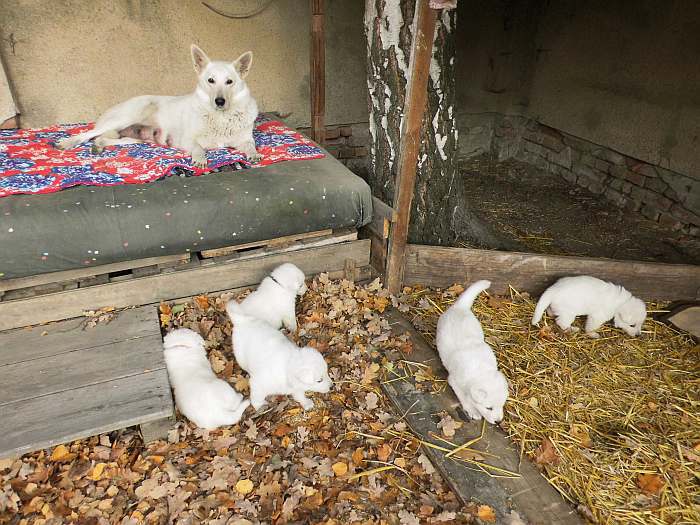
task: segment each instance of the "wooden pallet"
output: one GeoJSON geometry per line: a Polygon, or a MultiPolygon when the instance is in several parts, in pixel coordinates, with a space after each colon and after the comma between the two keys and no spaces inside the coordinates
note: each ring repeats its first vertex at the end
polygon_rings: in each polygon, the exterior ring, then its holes
{"type": "Polygon", "coordinates": [[[173,413],[173,405],[163,355],[157,308],[153,305],[123,311],[110,323],[87,328],[83,318],[67,320],[49,325],[0,333],[0,416],[4,430],[0,434],[0,457],[14,456],[82,438],[134,425],[154,423],[170,417],[173,413]]]}
{"type": "Polygon", "coordinates": [[[108,282],[49,293],[44,293],[0,302],[0,330],[4,330],[80,316],[86,311],[106,307],[124,308],[218,291],[255,285],[276,266],[285,262],[292,262],[298,266],[309,276],[324,272],[340,272],[344,275],[350,267],[358,279],[369,278],[369,240],[357,240],[357,231],[351,230],[297,240],[291,239],[280,245],[268,244],[251,250],[247,248],[230,254],[199,259],[198,255],[191,258],[188,262],[157,269],[157,273],[142,275],[135,269],[115,280],[111,278],[108,282]]]}

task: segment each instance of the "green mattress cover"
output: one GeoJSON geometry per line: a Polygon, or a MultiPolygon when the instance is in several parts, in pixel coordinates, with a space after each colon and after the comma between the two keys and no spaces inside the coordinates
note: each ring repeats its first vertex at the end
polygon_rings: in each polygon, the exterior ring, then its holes
{"type": "Polygon", "coordinates": [[[290,161],[248,170],[224,171],[197,177],[172,176],[150,184],[106,187],[80,186],[50,194],[0,197],[0,280],[137,259],[193,252],[330,228],[359,227],[371,221],[372,207],[371,191],[366,183],[327,153],[324,159],[305,161],[290,161]]]}

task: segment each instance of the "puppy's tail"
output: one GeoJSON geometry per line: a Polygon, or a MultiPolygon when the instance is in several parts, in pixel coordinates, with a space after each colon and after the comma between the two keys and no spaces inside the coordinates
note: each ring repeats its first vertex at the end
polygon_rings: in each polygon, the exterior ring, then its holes
{"type": "Polygon", "coordinates": [[[541,319],[546,309],[550,306],[552,299],[552,293],[551,288],[548,288],[540,297],[537,303],[531,322],[532,325],[537,325],[541,319]]]}
{"type": "Polygon", "coordinates": [[[474,283],[461,294],[455,303],[454,307],[465,310],[471,310],[475,298],[483,291],[487,289],[491,286],[491,282],[487,280],[481,280],[474,283]]]}

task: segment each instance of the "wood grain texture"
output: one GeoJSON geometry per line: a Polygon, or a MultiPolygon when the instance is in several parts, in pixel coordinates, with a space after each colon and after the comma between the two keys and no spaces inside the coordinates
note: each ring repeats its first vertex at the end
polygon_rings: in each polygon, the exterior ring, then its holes
{"type": "Polygon", "coordinates": [[[93,327],[86,328],[86,318],[77,318],[57,323],[13,330],[0,333],[0,371],[4,365],[24,362],[74,351],[109,345],[121,341],[129,341],[159,333],[158,328],[159,323],[157,309],[153,305],[119,312],[110,323],[100,323],[93,327]]]}
{"type": "Polygon", "coordinates": [[[122,379],[65,391],[55,395],[35,398],[0,407],[0,418],[3,423],[3,431],[0,435],[0,457],[11,457],[113,430],[170,417],[173,413],[173,405],[166,370],[162,369],[122,379]]]}
{"type": "Polygon", "coordinates": [[[488,279],[492,281],[491,291],[498,294],[507,293],[509,285],[520,291],[526,291],[532,294],[539,294],[561,277],[572,275],[590,275],[622,285],[635,295],[645,300],[692,300],[700,297],[700,266],[633,261],[623,261],[608,259],[550,255],[457,248],[450,248],[416,245],[409,245],[406,253],[405,270],[405,285],[419,284],[442,287],[457,283],[469,283],[479,279],[488,279]]]}
{"type": "MultiPolygon", "coordinates": [[[[496,427],[487,424],[483,439],[470,448],[487,451],[497,457],[489,458],[485,462],[510,471],[519,473],[520,477],[511,479],[491,477],[483,472],[467,468],[457,460],[445,457],[444,453],[430,447],[423,447],[425,453],[463,504],[474,501],[494,507],[498,523],[508,523],[508,517],[513,507],[527,523],[534,525],[582,525],[584,521],[577,514],[548,483],[528,460],[520,461],[518,449],[512,445],[505,434],[496,427]]],[[[441,446],[446,445],[430,437],[431,432],[437,433],[438,412],[447,411],[455,420],[464,419],[464,424],[451,439],[455,444],[461,444],[479,435],[481,431],[481,422],[472,421],[463,416],[457,398],[449,387],[441,394],[428,394],[417,390],[412,380],[387,382],[382,384],[383,389],[412,430],[424,440],[433,442],[441,446]]],[[[441,364],[437,354],[404,316],[392,309],[385,313],[395,334],[408,333],[413,343],[413,351],[409,357],[411,361],[428,364],[439,376],[446,378],[447,374],[441,364]]]]}
{"type": "Polygon", "coordinates": [[[224,256],[232,254],[251,248],[272,245],[271,246],[289,243],[303,239],[332,235],[334,230],[328,229],[292,235],[271,239],[233,245],[225,247],[202,251],[200,255],[204,258],[210,258],[224,256]]]}
{"type": "Polygon", "coordinates": [[[397,173],[393,201],[393,206],[397,213],[396,221],[393,225],[389,239],[385,280],[390,293],[398,293],[403,281],[403,269],[411,209],[415,185],[422,123],[427,100],[428,79],[436,24],[437,12],[429,8],[428,0],[417,0],[415,32],[411,50],[407,94],[404,109],[405,116],[404,127],[401,131],[397,173]]]}
{"type": "Polygon", "coordinates": [[[370,240],[363,239],[343,243],[305,249],[189,269],[181,271],[85,288],[14,301],[0,302],[0,330],[3,330],[81,316],[85,310],[92,310],[107,306],[119,308],[141,305],[188,296],[257,284],[275,267],[285,262],[291,262],[300,267],[307,276],[344,269],[346,259],[353,259],[358,267],[369,265],[370,240]]]}
{"type": "Polygon", "coordinates": [[[324,11],[325,5],[325,0],[310,0],[311,6],[311,38],[310,61],[310,83],[312,139],[321,145],[325,142],[325,17],[324,11]]]}

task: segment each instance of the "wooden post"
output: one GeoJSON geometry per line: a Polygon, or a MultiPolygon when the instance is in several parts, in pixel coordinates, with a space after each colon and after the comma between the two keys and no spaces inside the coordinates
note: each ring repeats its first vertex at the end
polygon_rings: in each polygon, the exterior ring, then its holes
{"type": "Polygon", "coordinates": [[[428,0],[417,0],[413,32],[414,36],[411,49],[408,86],[404,110],[405,118],[401,134],[397,176],[394,193],[393,207],[397,214],[396,221],[391,229],[389,240],[385,280],[388,290],[392,293],[396,293],[400,290],[403,280],[403,270],[411,208],[415,184],[417,163],[420,146],[421,127],[426,106],[428,82],[436,23],[437,11],[430,8],[428,0]]]}
{"type": "Polygon", "coordinates": [[[325,140],[325,125],[324,121],[325,105],[325,75],[324,6],[325,0],[311,0],[311,50],[310,75],[312,139],[321,145],[325,140]]]}

